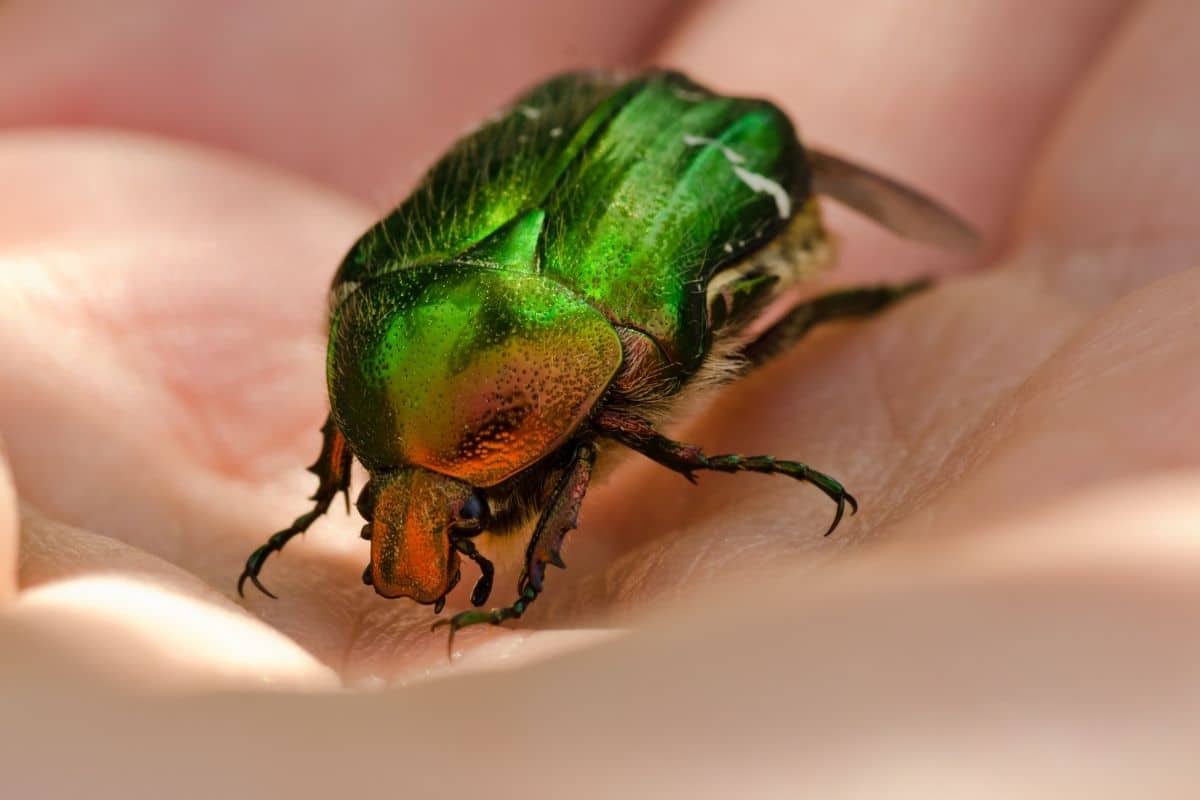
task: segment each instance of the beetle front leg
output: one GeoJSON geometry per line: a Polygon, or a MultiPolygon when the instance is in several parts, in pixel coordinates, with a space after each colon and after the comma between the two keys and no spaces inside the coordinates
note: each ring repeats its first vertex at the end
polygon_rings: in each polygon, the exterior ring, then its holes
{"type": "Polygon", "coordinates": [[[576,527],[578,513],[589,484],[596,458],[596,452],[592,443],[581,443],[553,489],[546,508],[540,517],[526,552],[525,568],[519,583],[519,597],[511,606],[483,611],[466,611],[433,624],[433,630],[444,625],[451,627],[448,647],[452,653],[454,633],[463,628],[478,624],[498,625],[508,620],[520,618],[542,591],[546,564],[552,564],[561,568],[565,567],[560,551],[563,540],[568,532],[576,527]]]}
{"type": "Polygon", "coordinates": [[[319,483],[317,490],[311,498],[315,503],[312,509],[294,520],[291,526],[274,534],[250,555],[238,580],[237,587],[239,595],[244,597],[244,584],[248,580],[269,597],[277,597],[260,582],[258,577],[267,559],[272,553],[280,551],[293,537],[306,531],[314,521],[325,513],[339,492],[345,493],[347,508],[349,512],[349,488],[352,453],[345,439],[330,416],[322,427],[323,443],[318,459],[307,469],[318,477],[319,483]]]}
{"type": "Polygon", "coordinates": [[[481,575],[471,593],[471,603],[475,606],[482,606],[490,596],[493,585],[495,571],[492,562],[481,554],[472,540],[468,538],[452,538],[451,543],[454,548],[475,562],[480,569],[481,575]]]}
{"type": "Polygon", "coordinates": [[[594,423],[597,429],[622,444],[681,474],[690,481],[695,482],[694,471],[705,470],[731,473],[738,472],[752,472],[783,475],[815,486],[838,505],[832,524],[824,535],[830,535],[840,522],[848,504],[853,514],[857,512],[857,501],[837,480],[800,462],[778,459],[771,456],[745,456],[733,454],[707,455],[699,447],[678,442],[661,435],[647,421],[622,412],[606,411],[597,416],[594,423]]]}
{"type": "Polygon", "coordinates": [[[796,306],[781,319],[745,346],[742,350],[747,372],[762,365],[791,348],[815,326],[828,321],[868,316],[881,312],[895,303],[931,286],[930,280],[919,280],[908,283],[841,290],[818,296],[796,306]]]}

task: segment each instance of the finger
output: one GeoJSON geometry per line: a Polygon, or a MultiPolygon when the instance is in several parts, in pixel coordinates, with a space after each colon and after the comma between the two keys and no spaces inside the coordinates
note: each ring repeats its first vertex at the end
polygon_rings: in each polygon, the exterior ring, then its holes
{"type": "Polygon", "coordinates": [[[28,643],[1,664],[0,703],[23,711],[23,759],[4,773],[16,786],[33,780],[48,793],[66,794],[74,775],[84,771],[136,797],[162,787],[161,769],[206,796],[302,789],[333,795],[380,763],[396,763],[413,785],[429,777],[447,796],[475,795],[480,774],[494,785],[519,786],[535,772],[545,787],[572,786],[572,797],[638,796],[650,784],[664,794],[694,797],[771,796],[783,785],[791,797],[892,796],[899,787],[920,797],[1188,796],[1200,708],[1193,688],[1200,648],[1193,634],[1198,601],[1195,482],[1150,493],[1149,519],[1135,497],[1103,506],[1109,520],[1145,523],[1135,552],[1123,530],[1095,536],[1095,503],[1113,499],[1107,492],[1043,520],[1074,534],[1062,550],[1040,554],[1036,545],[1052,531],[1035,523],[984,543],[974,540],[941,561],[934,546],[880,555],[872,563],[804,580],[785,572],[710,587],[660,615],[647,630],[566,658],[518,670],[385,692],[320,697],[227,695],[167,700],[109,693],[105,686],[76,673],[49,647],[28,643]],[[57,721],[82,709],[114,735],[97,738],[84,726],[63,726],[57,721]],[[462,732],[506,746],[475,748],[464,770],[462,732]],[[269,742],[274,751],[307,755],[291,763],[266,757],[248,742],[269,742]],[[219,769],[194,767],[200,748],[219,769]],[[76,770],[54,770],[66,758],[76,770]]]}
{"type": "MultiPolygon", "coordinates": [[[[1021,0],[964,3],[856,1],[781,4],[764,0],[750,3],[711,4],[687,20],[659,57],[723,88],[775,98],[792,114],[806,140],[882,171],[936,196],[980,226],[995,251],[1002,241],[1031,156],[1079,76],[1126,5],[1122,2],[1078,0],[1040,4],[1035,13],[1021,0]]],[[[852,281],[865,273],[890,276],[926,271],[931,263],[946,267],[963,261],[936,259],[928,250],[900,247],[867,224],[838,215],[833,218],[846,246],[838,280],[852,281]]]]}
{"type": "Polygon", "coordinates": [[[1194,210],[1200,202],[1200,162],[1197,158],[1197,133],[1200,129],[1200,98],[1190,77],[1200,73],[1200,5],[1186,1],[1142,3],[1110,46],[1056,133],[1041,163],[1021,221],[1027,243],[1053,251],[1040,261],[1061,266],[1061,287],[1084,299],[1136,287],[1168,273],[1200,264],[1200,230],[1194,210]],[[1052,254],[1073,248],[1086,250],[1087,258],[1055,259],[1052,254]]]}
{"type": "Polygon", "coordinates": [[[108,573],[55,583],[24,593],[8,617],[8,622],[32,631],[62,647],[69,658],[117,682],[141,689],[179,690],[253,688],[330,689],[340,685],[335,675],[287,637],[262,622],[229,605],[164,588],[143,579],[108,573]]]}
{"type": "Polygon", "coordinates": [[[203,688],[332,688],[338,684],[332,672],[289,639],[250,615],[195,577],[170,564],[109,538],[53,523],[30,511],[23,519],[21,574],[23,590],[8,619],[66,647],[74,659],[128,686],[173,690],[203,688]]]}
{"type": "Polygon", "coordinates": [[[218,145],[266,159],[382,205],[392,204],[451,140],[514,92],[550,73],[576,65],[613,66],[639,62],[648,43],[680,4],[673,0],[571,1],[548,4],[529,0],[499,4],[476,0],[449,5],[363,1],[340,3],[334,11],[321,2],[262,2],[225,7],[198,0],[165,4],[147,0],[123,3],[121,12],[74,3],[9,0],[0,12],[0,126],[59,124],[130,128],[218,145]]]}
{"type": "MultiPolygon", "coordinates": [[[[194,577],[158,557],[111,537],[91,532],[53,520],[27,505],[21,512],[22,537],[19,582],[22,592],[58,582],[109,572],[132,578],[143,578],[150,582],[169,584],[173,582],[181,589],[196,589],[198,584],[194,577]]],[[[205,595],[214,596],[210,589],[205,595]]]]}

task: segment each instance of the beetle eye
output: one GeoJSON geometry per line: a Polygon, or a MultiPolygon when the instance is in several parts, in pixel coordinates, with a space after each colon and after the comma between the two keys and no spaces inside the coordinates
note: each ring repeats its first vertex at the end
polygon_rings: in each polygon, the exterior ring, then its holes
{"type": "Polygon", "coordinates": [[[461,506],[458,516],[461,527],[468,529],[475,529],[482,528],[488,515],[488,508],[486,500],[480,492],[476,491],[461,506]]]}

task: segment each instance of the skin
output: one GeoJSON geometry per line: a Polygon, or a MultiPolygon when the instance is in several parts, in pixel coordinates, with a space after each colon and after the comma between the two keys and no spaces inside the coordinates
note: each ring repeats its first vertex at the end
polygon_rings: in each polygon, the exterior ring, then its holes
{"type": "MultiPolygon", "coordinates": [[[[377,11],[369,31],[404,30],[412,47],[361,47],[353,31],[319,25],[318,14],[229,20],[261,31],[253,42],[223,36],[211,4],[185,4],[179,18],[149,17],[150,32],[42,2],[0,5],[0,77],[21,89],[0,94],[0,252],[0,425],[15,491],[0,478],[0,600],[8,607],[0,690],[7,727],[3,779],[20,787],[67,785],[73,776],[45,766],[66,750],[128,786],[161,773],[127,768],[129,753],[162,770],[204,747],[199,789],[276,790],[304,777],[268,752],[312,752],[324,768],[303,787],[331,790],[388,758],[410,759],[446,791],[483,774],[492,788],[571,780],[581,796],[687,776],[712,796],[801,785],[817,794],[988,796],[1182,794],[1195,766],[1200,494],[1200,258],[1197,72],[1200,68],[1200,13],[1192,2],[1047,3],[1032,31],[1024,2],[808,4],[739,3],[640,11],[621,24],[581,4],[564,39],[560,21],[513,13],[464,31],[444,12],[377,11]],[[770,92],[816,142],[931,192],[979,224],[990,247],[971,262],[903,244],[838,211],[828,220],[845,244],[837,284],[953,272],[942,286],[868,323],[832,327],[715,400],[675,433],[710,450],[798,457],[840,478],[862,502],[862,512],[827,540],[825,498],[782,479],[704,474],[700,488],[633,458],[590,496],[547,593],[516,630],[464,630],[451,664],[425,607],[381,600],[358,580],[366,554],[357,519],[334,513],[272,564],[271,586],[283,599],[231,599],[244,554],[302,506],[325,404],[321,372],[323,292],[343,249],[457,131],[525,83],[574,61],[671,63],[729,91],[770,92]],[[447,47],[509,30],[534,42],[492,63],[445,61],[447,47]],[[374,687],[395,681],[407,691],[314,697],[262,693],[270,688],[374,687]],[[264,695],[144,699],[143,689],[238,689],[264,695]],[[83,709],[109,731],[132,719],[126,739],[53,722],[83,709]],[[434,91],[427,76],[399,79],[412,64],[444,64],[434,91]],[[297,113],[334,108],[327,121],[297,126],[297,113]],[[425,677],[484,670],[488,678],[425,682],[425,677]],[[306,36],[326,42],[330,52],[294,52],[306,36]],[[201,70],[214,47],[224,54],[220,71],[201,70]],[[294,81],[306,91],[261,104],[294,81]],[[65,123],[81,130],[14,129],[65,123]]],[[[467,606],[462,585],[447,609],[467,606]]]]}

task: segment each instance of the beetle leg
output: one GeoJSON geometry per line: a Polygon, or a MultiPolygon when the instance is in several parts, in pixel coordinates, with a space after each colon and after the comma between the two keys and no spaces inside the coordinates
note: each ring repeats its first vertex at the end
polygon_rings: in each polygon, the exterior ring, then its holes
{"type": "Polygon", "coordinates": [[[472,540],[467,538],[452,538],[451,542],[454,548],[475,562],[480,567],[481,575],[472,592],[471,603],[477,607],[487,602],[492,590],[495,570],[492,562],[481,554],[472,540]]]}
{"type": "Polygon", "coordinates": [[[746,361],[745,372],[756,368],[789,349],[805,336],[812,327],[823,322],[849,318],[870,316],[913,294],[930,287],[933,283],[927,279],[908,283],[842,290],[821,295],[796,306],[786,315],[743,348],[742,355],[746,361]]]}
{"type": "Polygon", "coordinates": [[[527,550],[525,568],[519,583],[519,597],[511,606],[484,611],[470,610],[434,623],[433,630],[444,625],[451,627],[448,648],[452,654],[454,633],[463,628],[478,624],[498,625],[507,620],[520,618],[542,590],[546,564],[565,567],[560,554],[561,544],[566,534],[575,527],[579,510],[588,487],[597,453],[591,443],[585,442],[580,444],[558,481],[539,520],[527,550]]]}
{"type": "Polygon", "coordinates": [[[645,420],[620,412],[607,411],[599,413],[593,424],[602,432],[624,445],[681,474],[690,481],[696,482],[694,471],[705,470],[733,473],[746,471],[767,474],[779,474],[814,485],[838,505],[832,524],[824,535],[830,535],[840,522],[848,504],[853,514],[857,512],[857,501],[838,481],[800,462],[777,459],[771,456],[746,456],[731,454],[707,455],[699,447],[674,441],[660,434],[645,420]]]}
{"type": "Polygon", "coordinates": [[[352,453],[344,437],[330,416],[322,427],[323,443],[318,459],[307,469],[318,477],[319,483],[317,490],[311,498],[315,503],[312,509],[294,520],[291,526],[273,535],[250,555],[238,580],[237,586],[238,594],[244,597],[244,584],[248,580],[269,597],[277,597],[260,582],[258,576],[271,553],[280,551],[295,536],[306,531],[314,521],[325,513],[339,492],[345,494],[347,511],[349,511],[349,487],[352,453]]]}

